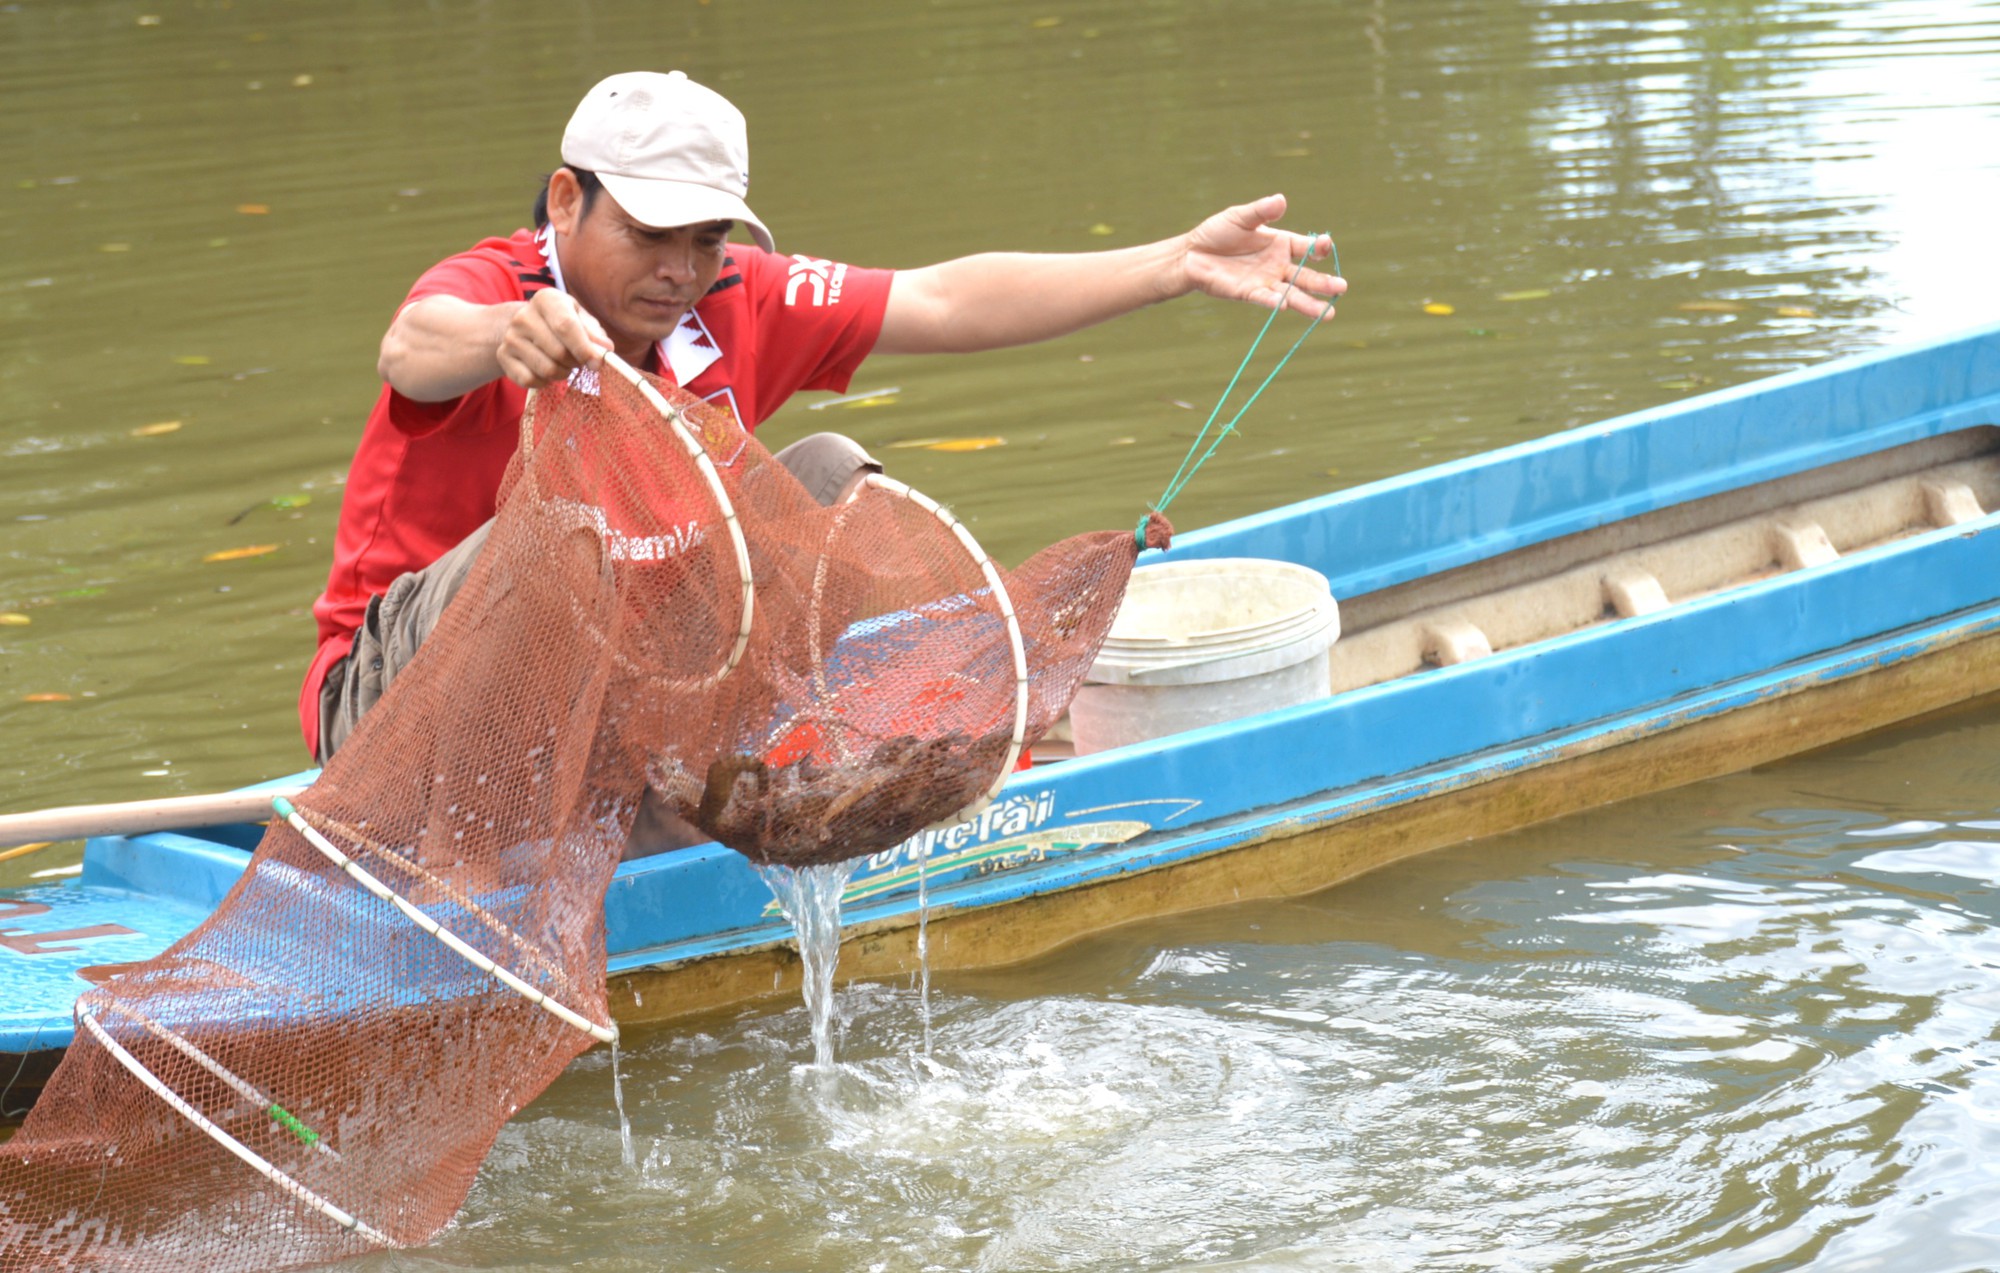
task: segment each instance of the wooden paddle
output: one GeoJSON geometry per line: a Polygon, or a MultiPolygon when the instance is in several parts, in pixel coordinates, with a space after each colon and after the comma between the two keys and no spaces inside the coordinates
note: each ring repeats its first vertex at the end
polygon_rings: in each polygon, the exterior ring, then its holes
{"type": "Polygon", "coordinates": [[[306,788],[294,786],[106,804],[69,806],[27,813],[0,815],[0,848],[23,846],[22,850],[0,857],[17,856],[29,846],[104,835],[129,835],[171,829],[266,821],[273,816],[271,801],[276,796],[295,797],[306,788]]]}

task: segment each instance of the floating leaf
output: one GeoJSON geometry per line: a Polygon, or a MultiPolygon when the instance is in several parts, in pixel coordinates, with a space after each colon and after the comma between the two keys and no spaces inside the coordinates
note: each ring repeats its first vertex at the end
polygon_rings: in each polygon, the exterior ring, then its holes
{"type": "Polygon", "coordinates": [[[1110,236],[1115,233],[1115,228],[1107,223],[1099,222],[1089,227],[1088,233],[1094,236],[1103,237],[1110,236]]]}
{"type": "Polygon", "coordinates": [[[878,389],[858,392],[844,396],[815,402],[808,404],[807,410],[819,410],[852,404],[882,405],[886,400],[900,393],[900,387],[888,387],[878,389]]]}
{"type": "Polygon", "coordinates": [[[1552,296],[1552,292],[1548,289],[1525,289],[1501,294],[1498,299],[1502,301],[1513,302],[1546,299],[1552,296]]]}
{"type": "Polygon", "coordinates": [[[1126,446],[1136,444],[1138,438],[1129,436],[1111,439],[1108,444],[1112,446],[1126,446]]]}
{"type": "Polygon", "coordinates": [[[1004,439],[996,437],[974,438],[949,438],[929,437],[897,441],[888,444],[888,449],[924,449],[948,452],[974,451],[1005,444],[1004,439]]]}
{"type": "Polygon", "coordinates": [[[1777,316],[1788,318],[1813,318],[1817,317],[1816,311],[1808,307],[1787,305],[1776,307],[1775,312],[1777,316]]]}
{"type": "Polygon", "coordinates": [[[1323,470],[1324,474],[1328,476],[1340,476],[1340,469],[1337,467],[1330,467],[1323,470]]]}
{"type": "Polygon", "coordinates": [[[1455,314],[1455,307],[1447,303],[1439,302],[1427,302],[1422,307],[1423,313],[1433,316],[1449,316],[1455,314]]]}
{"type": "Polygon", "coordinates": [[[144,27],[160,26],[162,20],[159,15],[139,15],[136,20],[136,25],[144,27]]]}
{"type": "Polygon", "coordinates": [[[1740,313],[1744,307],[1741,303],[1722,300],[1703,300],[1678,303],[1676,307],[1680,311],[1696,313],[1740,313]]]}
{"type": "Polygon", "coordinates": [[[300,74],[293,77],[291,82],[293,87],[298,87],[300,88],[310,86],[313,82],[313,76],[309,74],[300,74]]]}
{"type": "Polygon", "coordinates": [[[0,612],[0,626],[25,626],[31,624],[32,620],[29,616],[14,612],[0,612]]]}
{"type": "Polygon", "coordinates": [[[227,525],[235,525],[241,522],[251,514],[265,508],[284,510],[291,510],[307,506],[311,503],[311,495],[306,493],[295,493],[277,496],[244,509],[229,520],[227,525]]]}
{"type": "Polygon", "coordinates": [[[1278,150],[1271,153],[1273,158],[1301,158],[1311,156],[1311,151],[1307,148],[1300,147],[1278,150]]]}
{"type": "Polygon", "coordinates": [[[205,555],[202,559],[204,563],[223,562],[261,556],[277,551],[281,545],[275,544],[259,544],[218,551],[205,555]]]}
{"type": "Polygon", "coordinates": [[[1045,16],[1033,19],[1030,25],[1036,29],[1050,29],[1061,25],[1063,20],[1060,16],[1045,16]]]}
{"type": "Polygon", "coordinates": [[[257,203],[244,203],[236,206],[236,210],[239,214],[248,215],[268,215],[270,211],[269,205],[257,203]]]}
{"type": "Polygon", "coordinates": [[[216,237],[207,240],[207,246],[211,248],[220,248],[227,247],[231,241],[226,237],[216,237]]]}
{"type": "Polygon", "coordinates": [[[179,420],[171,420],[148,424],[131,429],[128,434],[133,437],[152,437],[173,433],[183,428],[183,422],[179,420]]]}
{"type": "Polygon", "coordinates": [[[130,252],[132,245],[128,242],[111,242],[99,245],[99,251],[106,253],[119,253],[130,252]]]}
{"type": "Polygon", "coordinates": [[[211,359],[206,355],[182,355],[174,358],[176,364],[193,367],[210,365],[211,359]]]}
{"type": "Polygon", "coordinates": [[[31,693],[21,697],[21,701],[27,703],[48,703],[72,701],[72,696],[66,693],[54,692],[31,693]]]}

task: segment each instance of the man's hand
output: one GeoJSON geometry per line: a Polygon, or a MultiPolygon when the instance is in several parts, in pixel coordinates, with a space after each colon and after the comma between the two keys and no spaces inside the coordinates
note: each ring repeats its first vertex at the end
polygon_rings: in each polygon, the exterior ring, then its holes
{"type": "Polygon", "coordinates": [[[565,377],[578,366],[596,365],[612,344],[599,323],[565,294],[548,288],[530,299],[483,306],[450,295],[433,295],[409,304],[396,316],[383,340],[378,367],[383,380],[409,399],[425,402],[446,402],[503,376],[526,388],[540,388],[565,377]]]}
{"type": "Polygon", "coordinates": [[[566,294],[550,288],[537,292],[528,302],[517,307],[509,318],[499,340],[497,358],[501,372],[515,383],[527,389],[539,389],[567,377],[575,368],[598,365],[614,345],[598,321],[566,294]]]}
{"type": "Polygon", "coordinates": [[[1276,229],[1271,226],[1287,210],[1284,195],[1275,194],[1249,204],[1231,207],[1208,218],[1185,237],[1181,263],[1190,289],[1223,299],[1240,300],[1266,308],[1277,308],[1282,296],[1287,307],[1310,318],[1323,314],[1327,301],[1345,293],[1346,280],[1310,269],[1298,270],[1297,261],[1323,258],[1331,252],[1332,243],[1325,235],[1309,236],[1276,229]],[[1285,290],[1295,271],[1299,275],[1288,297],[1285,290]]]}

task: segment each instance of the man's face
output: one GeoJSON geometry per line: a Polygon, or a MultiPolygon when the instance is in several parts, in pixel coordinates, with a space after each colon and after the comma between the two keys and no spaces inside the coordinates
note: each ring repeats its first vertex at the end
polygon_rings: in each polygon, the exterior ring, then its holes
{"type": "Polygon", "coordinates": [[[581,195],[572,178],[570,199],[552,183],[549,204],[550,223],[559,235],[564,282],[570,294],[603,324],[621,356],[638,365],[654,342],[666,338],[715,282],[723,264],[731,220],[668,228],[648,227],[631,218],[607,191],[600,191],[585,214],[581,195]]]}

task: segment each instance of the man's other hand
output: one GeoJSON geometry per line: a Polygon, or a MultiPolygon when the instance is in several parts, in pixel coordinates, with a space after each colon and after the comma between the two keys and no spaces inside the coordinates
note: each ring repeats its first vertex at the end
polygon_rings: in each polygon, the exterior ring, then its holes
{"type": "Polygon", "coordinates": [[[1308,268],[1299,271],[1297,261],[1325,258],[1332,250],[1331,240],[1323,235],[1310,236],[1277,229],[1272,224],[1284,215],[1287,201],[1280,193],[1247,204],[1231,207],[1206,219],[1185,237],[1182,262],[1189,288],[1223,299],[1240,300],[1266,308],[1276,308],[1284,296],[1286,307],[1309,317],[1319,317],[1328,301],[1345,293],[1346,280],[1308,268]],[[1295,271],[1299,275],[1288,297],[1285,290],[1295,271]]]}

